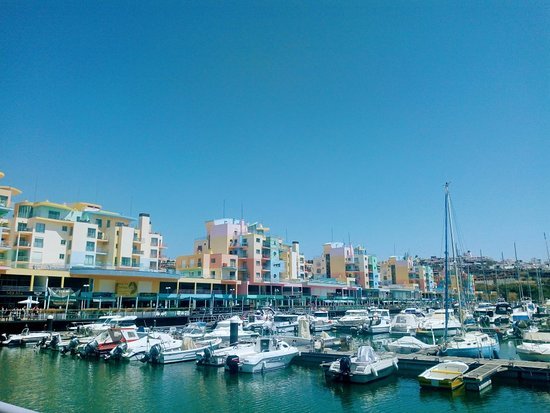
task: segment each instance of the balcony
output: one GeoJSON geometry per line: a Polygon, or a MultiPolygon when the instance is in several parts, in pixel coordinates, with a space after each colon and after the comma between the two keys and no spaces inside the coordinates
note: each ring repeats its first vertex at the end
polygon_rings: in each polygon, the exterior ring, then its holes
{"type": "Polygon", "coordinates": [[[32,233],[33,230],[32,227],[25,226],[21,226],[17,228],[17,231],[23,233],[32,233]]]}
{"type": "Polygon", "coordinates": [[[101,232],[98,232],[97,237],[97,241],[100,242],[108,242],[108,240],[105,234],[101,232]]]}
{"type": "Polygon", "coordinates": [[[22,247],[30,247],[31,243],[28,241],[20,239],[18,242],[16,242],[15,246],[22,247]]]}
{"type": "Polygon", "coordinates": [[[144,251],[139,250],[135,249],[132,250],[132,255],[139,256],[144,255],[144,251]]]}

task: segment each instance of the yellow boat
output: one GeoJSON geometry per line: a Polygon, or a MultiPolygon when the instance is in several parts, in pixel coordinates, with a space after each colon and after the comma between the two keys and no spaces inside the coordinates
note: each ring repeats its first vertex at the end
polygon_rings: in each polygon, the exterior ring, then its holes
{"type": "Polygon", "coordinates": [[[438,364],[425,371],[421,374],[418,377],[419,382],[422,387],[429,387],[453,390],[459,388],[464,384],[463,379],[463,374],[469,369],[468,365],[462,362],[454,361],[445,361],[438,364]]]}

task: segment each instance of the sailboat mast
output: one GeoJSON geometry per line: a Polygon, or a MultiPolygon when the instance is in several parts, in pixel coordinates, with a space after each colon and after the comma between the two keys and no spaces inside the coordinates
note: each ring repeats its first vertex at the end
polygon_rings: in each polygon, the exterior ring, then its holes
{"type": "Polygon", "coordinates": [[[518,281],[518,286],[520,298],[520,302],[524,300],[523,288],[521,283],[520,276],[518,261],[516,245],[515,241],[514,243],[515,263],[517,279],[518,281]]]}
{"type": "Polygon", "coordinates": [[[445,253],[445,265],[444,269],[445,279],[444,302],[445,306],[445,321],[444,338],[444,342],[448,341],[447,340],[448,324],[448,283],[449,279],[448,272],[448,201],[449,193],[448,189],[449,183],[446,183],[445,186],[445,253]]]}

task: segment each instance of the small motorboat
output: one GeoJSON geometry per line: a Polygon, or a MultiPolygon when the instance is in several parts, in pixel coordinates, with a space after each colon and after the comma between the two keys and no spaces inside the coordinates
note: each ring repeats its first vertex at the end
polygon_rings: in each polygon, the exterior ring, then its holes
{"type": "Polygon", "coordinates": [[[432,344],[433,345],[427,344],[414,337],[410,336],[404,336],[399,339],[392,342],[386,344],[387,350],[393,352],[401,354],[409,354],[419,352],[421,351],[426,352],[437,352],[439,346],[432,344]]]}
{"type": "Polygon", "coordinates": [[[325,371],[326,378],[331,380],[364,384],[376,380],[386,377],[397,371],[398,367],[398,361],[394,354],[389,353],[382,355],[376,354],[371,346],[360,346],[357,351],[357,355],[351,357],[345,356],[329,364],[325,371]]]}
{"type": "Polygon", "coordinates": [[[212,351],[209,347],[201,351],[196,351],[196,363],[200,366],[211,366],[220,367],[224,366],[228,356],[238,357],[242,357],[243,355],[253,353],[255,348],[255,343],[238,343],[229,347],[219,348],[212,351]]]}
{"type": "Polygon", "coordinates": [[[178,348],[173,348],[169,349],[164,347],[163,342],[152,346],[147,356],[140,361],[149,361],[154,364],[169,364],[196,360],[198,352],[203,352],[207,349],[212,351],[218,348],[222,341],[221,337],[197,341],[187,337],[183,340],[182,345],[178,348]]]}
{"type": "Polygon", "coordinates": [[[1,345],[6,346],[21,346],[33,344],[34,345],[40,343],[44,339],[48,340],[51,336],[51,332],[30,332],[29,328],[24,328],[20,334],[11,334],[8,336],[2,333],[3,340],[1,341],[1,345]]]}
{"type": "Polygon", "coordinates": [[[176,339],[167,333],[157,332],[150,332],[145,336],[143,336],[137,340],[129,342],[125,341],[119,344],[104,356],[105,361],[111,360],[134,361],[140,361],[152,347],[157,344],[162,344],[164,350],[170,350],[180,348],[182,344],[182,340],[176,339]]]}
{"type": "Polygon", "coordinates": [[[429,387],[453,390],[461,387],[464,383],[463,378],[463,374],[469,369],[468,365],[462,362],[454,361],[445,361],[428,369],[418,376],[419,383],[423,387],[429,387]]]}
{"type": "Polygon", "coordinates": [[[229,371],[233,373],[241,372],[246,373],[258,373],[287,367],[295,356],[299,354],[298,349],[281,340],[277,340],[276,338],[260,337],[255,344],[254,350],[250,353],[239,356],[232,354],[227,357],[225,367],[229,371]]]}

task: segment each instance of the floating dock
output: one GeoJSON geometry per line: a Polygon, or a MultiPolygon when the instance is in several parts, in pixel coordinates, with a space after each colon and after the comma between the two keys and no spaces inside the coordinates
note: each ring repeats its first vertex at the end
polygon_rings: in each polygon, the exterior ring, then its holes
{"type": "MultiPolygon", "coordinates": [[[[544,384],[550,384],[550,363],[530,361],[503,359],[480,359],[459,357],[437,356],[415,353],[411,354],[397,354],[399,371],[419,373],[445,360],[461,361],[471,367],[464,375],[464,382],[467,390],[481,391],[490,385],[493,377],[506,378],[533,383],[544,384]]],[[[332,362],[344,356],[350,356],[355,352],[347,351],[327,350],[320,352],[306,350],[301,352],[296,361],[299,363],[320,365],[332,362]]]]}

